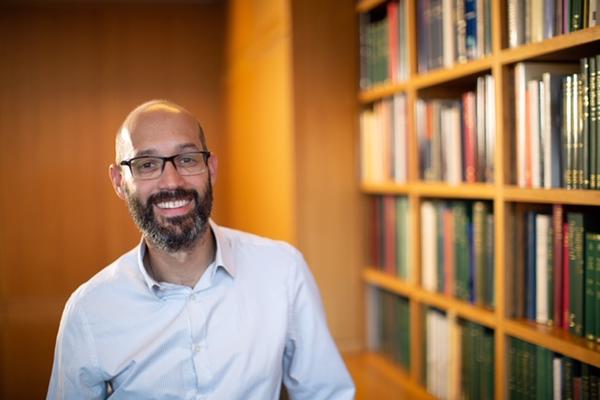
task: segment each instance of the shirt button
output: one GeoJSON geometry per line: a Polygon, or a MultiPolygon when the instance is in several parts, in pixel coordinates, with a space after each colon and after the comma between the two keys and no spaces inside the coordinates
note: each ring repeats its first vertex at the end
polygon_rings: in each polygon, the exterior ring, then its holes
{"type": "Polygon", "coordinates": [[[190,298],[192,301],[196,301],[197,297],[197,296],[194,292],[190,297],[190,298]]]}
{"type": "Polygon", "coordinates": [[[193,347],[193,351],[196,353],[198,353],[203,350],[204,346],[203,344],[195,344],[193,347]]]}

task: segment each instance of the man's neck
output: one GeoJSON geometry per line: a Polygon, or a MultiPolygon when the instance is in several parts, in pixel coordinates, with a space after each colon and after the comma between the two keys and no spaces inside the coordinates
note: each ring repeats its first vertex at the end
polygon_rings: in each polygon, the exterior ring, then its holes
{"type": "Polygon", "coordinates": [[[172,283],[190,287],[194,287],[207,268],[215,260],[216,242],[211,228],[209,225],[204,233],[192,248],[176,252],[169,252],[156,248],[150,241],[146,241],[147,251],[144,262],[147,269],[150,274],[156,281],[172,283]]]}

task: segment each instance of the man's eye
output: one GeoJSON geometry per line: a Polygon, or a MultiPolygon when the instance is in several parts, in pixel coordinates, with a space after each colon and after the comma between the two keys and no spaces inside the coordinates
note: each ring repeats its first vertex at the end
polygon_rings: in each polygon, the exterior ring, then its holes
{"type": "Polygon", "coordinates": [[[157,168],[158,164],[155,160],[149,160],[141,162],[138,166],[138,169],[143,170],[148,170],[157,168]]]}
{"type": "Polygon", "coordinates": [[[183,166],[188,166],[193,165],[197,162],[194,158],[190,157],[183,157],[179,159],[179,164],[183,166]]]}

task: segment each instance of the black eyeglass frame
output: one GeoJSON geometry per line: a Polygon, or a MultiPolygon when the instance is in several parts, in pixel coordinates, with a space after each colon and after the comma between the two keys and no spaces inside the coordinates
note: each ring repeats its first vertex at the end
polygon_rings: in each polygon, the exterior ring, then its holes
{"type": "MultiPolygon", "coordinates": [[[[167,162],[171,162],[175,170],[179,171],[175,162],[174,163],[175,159],[183,155],[192,154],[202,154],[204,157],[204,162],[207,167],[208,165],[208,161],[211,155],[211,151],[204,150],[198,151],[185,152],[166,157],[161,156],[157,156],[147,155],[134,157],[130,159],[121,161],[119,164],[121,166],[128,166],[133,177],[140,179],[145,179],[136,176],[133,171],[131,164],[136,160],[149,158],[152,159],[162,159],[162,167],[160,173],[157,177],[163,176],[162,175],[167,162]]],[[[154,178],[146,178],[149,179],[156,179],[154,178]]],[[[197,173],[200,174],[201,172],[197,173]]]]}

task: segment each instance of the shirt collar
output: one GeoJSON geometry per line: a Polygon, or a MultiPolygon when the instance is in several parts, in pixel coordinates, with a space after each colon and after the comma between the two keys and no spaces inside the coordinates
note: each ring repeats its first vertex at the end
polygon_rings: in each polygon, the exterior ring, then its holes
{"type": "MultiPolygon", "coordinates": [[[[214,262],[209,265],[207,272],[210,273],[212,282],[217,270],[221,268],[229,274],[234,279],[236,270],[232,261],[232,247],[230,242],[223,235],[222,228],[215,223],[212,219],[209,219],[209,225],[214,235],[216,245],[215,258],[214,262]]],[[[161,287],[160,283],[155,280],[147,271],[144,264],[144,259],[147,251],[147,246],[143,238],[142,239],[138,247],[137,256],[138,267],[147,286],[153,291],[161,287]]]]}

